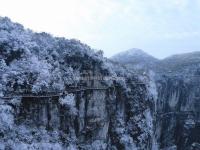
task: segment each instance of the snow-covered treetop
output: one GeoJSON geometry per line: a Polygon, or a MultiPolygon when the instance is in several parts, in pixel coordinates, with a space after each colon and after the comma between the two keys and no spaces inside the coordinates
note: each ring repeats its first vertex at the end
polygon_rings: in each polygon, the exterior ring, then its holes
{"type": "MultiPolygon", "coordinates": [[[[114,78],[118,76],[123,77],[133,77],[134,75],[129,72],[126,68],[103,57],[103,51],[96,51],[92,49],[87,45],[80,42],[79,40],[73,39],[67,40],[69,39],[54,37],[47,33],[36,33],[30,30],[31,29],[26,29],[21,25],[17,23],[13,23],[9,18],[0,18],[0,85],[1,93],[8,94],[16,92],[19,93],[27,92],[36,93],[40,93],[52,91],[54,92],[59,91],[64,91],[67,86],[72,86],[76,85],[80,83],[79,78],[81,74],[84,70],[90,71],[95,69],[97,67],[100,74],[104,76],[113,76],[114,78]]],[[[119,84],[125,85],[125,81],[118,80],[119,84]]],[[[110,81],[112,82],[105,81],[109,86],[113,83],[111,79],[110,81]]],[[[142,53],[138,50],[135,50],[135,54],[142,53]]]]}
{"type": "Polygon", "coordinates": [[[199,71],[200,65],[200,52],[195,52],[180,54],[173,55],[164,59],[160,60],[159,60],[139,49],[132,49],[125,51],[115,55],[111,58],[112,60],[122,64],[129,68],[129,69],[138,71],[141,73],[151,70],[160,74],[166,74],[175,75],[188,74],[192,75],[196,74],[200,75],[199,71]]]}
{"type": "Polygon", "coordinates": [[[26,89],[28,91],[37,93],[43,91],[50,91],[63,90],[66,85],[76,84],[78,77],[80,74],[81,68],[87,66],[86,63],[90,65],[94,62],[101,64],[104,58],[103,59],[102,51],[98,51],[96,52],[88,46],[75,39],[67,40],[69,39],[54,37],[47,33],[35,33],[28,29],[24,29],[24,27],[18,23],[14,23],[8,18],[2,18],[1,16],[0,21],[0,83],[1,91],[6,91],[10,93],[15,91],[22,92],[26,89]]]}

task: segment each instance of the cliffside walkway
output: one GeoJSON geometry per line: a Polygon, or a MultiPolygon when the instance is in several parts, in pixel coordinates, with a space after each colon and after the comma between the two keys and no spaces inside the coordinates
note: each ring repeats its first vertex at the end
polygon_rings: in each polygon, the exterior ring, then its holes
{"type": "Polygon", "coordinates": [[[181,116],[192,115],[196,114],[192,111],[180,111],[178,112],[170,112],[160,113],[156,113],[156,117],[163,118],[168,117],[166,116],[176,115],[181,116]]]}
{"type": "Polygon", "coordinates": [[[101,86],[103,87],[70,87],[65,90],[66,91],[52,92],[45,92],[40,95],[38,94],[34,94],[30,92],[26,91],[26,93],[16,93],[15,95],[1,96],[0,95],[0,99],[5,99],[20,98],[44,98],[59,97],[68,95],[70,93],[74,93],[84,91],[96,90],[94,91],[102,90],[106,90],[110,87],[101,86]],[[31,94],[26,94],[29,93],[31,94]]]}

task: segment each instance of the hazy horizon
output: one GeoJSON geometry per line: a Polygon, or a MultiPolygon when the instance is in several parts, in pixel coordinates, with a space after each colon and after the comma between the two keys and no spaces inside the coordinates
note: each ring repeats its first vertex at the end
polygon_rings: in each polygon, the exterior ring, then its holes
{"type": "Polygon", "coordinates": [[[196,0],[192,1],[186,0],[168,0],[164,1],[158,0],[126,0],[122,1],[118,0],[87,0],[83,1],[79,0],[42,0],[23,0],[17,1],[5,0],[7,1],[0,0],[0,16],[5,17],[9,17],[12,21],[17,22],[37,32],[46,32],[55,36],[64,37],[69,39],[74,38],[79,40],[95,49],[99,49],[103,50],[106,57],[110,57],[122,51],[132,48],[138,48],[159,59],[175,54],[185,53],[195,51],[199,51],[200,43],[200,27],[198,23],[200,11],[200,1],[196,0]]]}

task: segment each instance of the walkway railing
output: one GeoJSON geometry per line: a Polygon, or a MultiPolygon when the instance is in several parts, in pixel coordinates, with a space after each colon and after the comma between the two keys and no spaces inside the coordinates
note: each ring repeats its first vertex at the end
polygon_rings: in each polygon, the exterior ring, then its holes
{"type": "Polygon", "coordinates": [[[194,112],[192,111],[180,111],[178,112],[168,112],[162,113],[158,113],[154,114],[158,117],[162,117],[160,118],[172,115],[194,115],[194,112]]]}
{"type": "Polygon", "coordinates": [[[41,95],[37,94],[34,94],[30,92],[25,91],[27,92],[25,93],[31,93],[29,94],[21,93],[17,93],[13,95],[4,96],[0,97],[0,99],[5,99],[20,98],[43,98],[58,97],[65,96],[69,94],[69,93],[73,93],[78,92],[92,90],[107,90],[108,88],[109,87],[105,87],[101,86],[103,87],[70,87],[68,88],[64,91],[60,91],[56,93],[57,92],[45,92],[41,95]]]}

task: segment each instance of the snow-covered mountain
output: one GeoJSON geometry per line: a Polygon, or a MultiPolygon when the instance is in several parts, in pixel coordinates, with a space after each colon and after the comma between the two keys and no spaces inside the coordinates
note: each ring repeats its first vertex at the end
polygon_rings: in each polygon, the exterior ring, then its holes
{"type": "Polygon", "coordinates": [[[114,61],[119,62],[125,65],[129,68],[135,70],[135,69],[140,70],[154,69],[155,68],[157,63],[159,60],[148,54],[142,50],[140,49],[133,48],[133,49],[128,50],[117,54],[110,58],[114,61]]]}
{"type": "Polygon", "coordinates": [[[163,74],[161,73],[166,74],[173,73],[174,75],[177,73],[189,71],[187,72],[193,71],[188,68],[192,68],[194,71],[193,67],[198,68],[200,63],[200,52],[195,52],[180,54],[173,55],[168,57],[164,59],[158,59],[148,54],[142,50],[140,49],[132,49],[125,51],[117,54],[110,58],[112,60],[119,63],[120,64],[122,64],[130,69],[135,70],[151,70],[158,73],[163,74]]]}
{"type": "Polygon", "coordinates": [[[109,60],[103,57],[101,51],[95,52],[93,49],[77,40],[54,37],[46,33],[34,33],[33,31],[25,29],[22,25],[13,22],[7,18],[0,18],[0,149],[3,150],[44,150],[48,149],[57,150],[120,150],[132,150],[141,149],[150,150],[153,142],[152,109],[153,98],[142,80],[136,75],[131,73],[128,69],[109,60]]]}
{"type": "Polygon", "coordinates": [[[123,63],[131,63],[136,61],[132,58],[138,59],[136,60],[141,60],[146,61],[146,59],[150,59],[151,60],[156,61],[157,59],[143,51],[144,50],[134,48],[132,49],[130,49],[119,53],[113,56],[112,59],[119,61],[123,63]]]}

